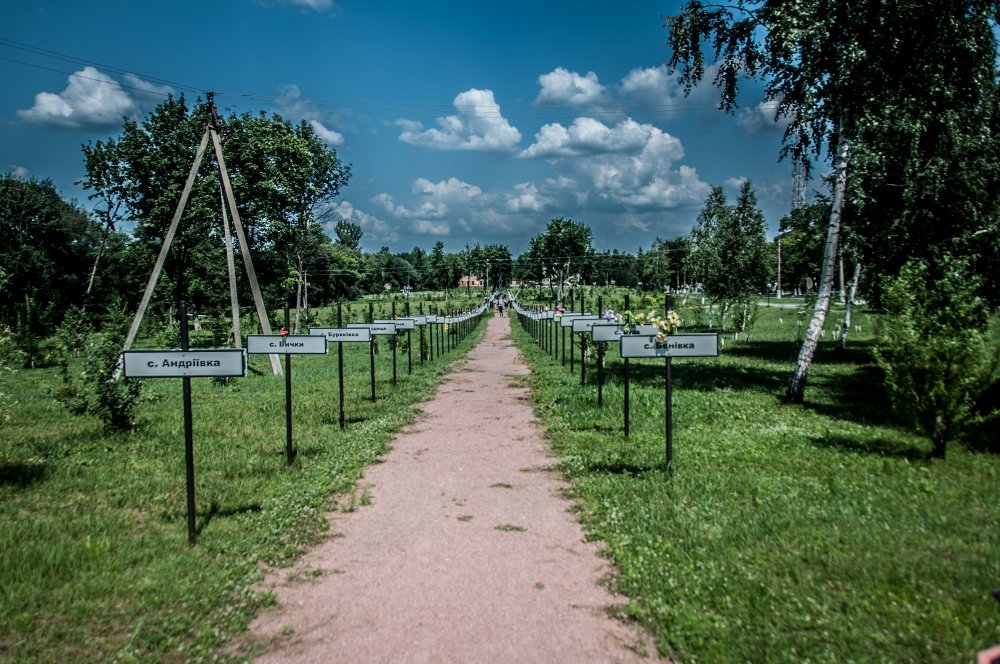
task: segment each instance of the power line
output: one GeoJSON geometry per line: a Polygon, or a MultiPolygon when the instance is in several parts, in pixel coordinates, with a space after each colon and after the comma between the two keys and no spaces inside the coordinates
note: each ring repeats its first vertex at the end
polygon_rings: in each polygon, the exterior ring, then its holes
{"type": "MultiPolygon", "coordinates": [[[[367,112],[386,117],[440,117],[447,114],[460,113],[486,119],[538,119],[545,120],[574,119],[581,116],[580,109],[570,106],[505,107],[512,110],[502,111],[499,104],[487,105],[390,100],[290,97],[237,91],[215,91],[216,98],[239,101],[267,102],[293,112],[297,106],[312,109],[345,109],[357,112],[367,112]]],[[[609,108],[591,107],[586,110],[587,117],[622,120],[628,111],[639,115],[667,119],[688,115],[719,114],[718,104],[685,100],[681,103],[638,103],[620,102],[609,108]]],[[[141,73],[133,70],[21,42],[0,36],[0,45],[44,57],[94,68],[124,76],[133,76],[143,81],[192,93],[208,92],[208,88],[141,73]]],[[[142,92],[167,96],[167,93],[105,80],[36,63],[0,56],[0,60],[16,64],[142,92]]]]}

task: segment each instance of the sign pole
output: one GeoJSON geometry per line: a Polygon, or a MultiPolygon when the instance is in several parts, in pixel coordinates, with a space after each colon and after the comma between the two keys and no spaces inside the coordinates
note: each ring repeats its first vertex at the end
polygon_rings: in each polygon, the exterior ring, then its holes
{"type": "MultiPolygon", "coordinates": [[[[376,402],[376,389],[375,366],[375,354],[376,342],[374,334],[371,338],[370,349],[370,365],[371,387],[371,398],[372,402],[376,402]]],[[[373,303],[369,302],[369,323],[374,323],[373,310],[373,303]]]]}
{"type": "Polygon", "coordinates": [[[629,412],[630,408],[629,399],[629,357],[623,358],[624,374],[624,437],[629,438],[629,412]]]}
{"type": "MultiPolygon", "coordinates": [[[[421,366],[424,366],[425,356],[424,350],[425,338],[425,334],[424,329],[427,325],[421,325],[419,332],[419,347],[418,354],[421,366]]],[[[423,316],[423,303],[421,302],[418,306],[418,315],[423,316]]]]}
{"type": "MultiPolygon", "coordinates": [[[[292,394],[291,371],[291,353],[285,352],[285,399],[286,421],[286,458],[288,466],[293,463],[294,453],[292,437],[292,394]]],[[[287,333],[290,324],[289,311],[289,304],[286,296],[284,307],[284,329],[287,333]]]]}
{"type": "Polygon", "coordinates": [[[672,358],[668,356],[664,358],[665,360],[665,448],[666,468],[668,472],[671,470],[672,464],[672,358]]]}
{"type": "MultiPolygon", "coordinates": [[[[339,395],[339,425],[341,430],[345,429],[345,415],[344,404],[345,400],[344,383],[343,358],[343,342],[338,342],[338,373],[339,395]]],[[[342,303],[338,301],[337,308],[338,329],[343,327],[342,307],[342,303]]]]}
{"type": "MultiPolygon", "coordinates": [[[[392,385],[397,386],[397,355],[398,333],[393,335],[391,340],[392,352],[392,385]]],[[[391,306],[391,317],[394,321],[396,317],[396,306],[394,301],[391,306]]]]}
{"type": "MultiPolygon", "coordinates": [[[[195,484],[193,446],[192,403],[191,384],[190,377],[184,375],[182,382],[184,421],[186,485],[188,540],[188,544],[194,546],[196,539],[195,510],[195,484]]],[[[181,300],[179,304],[181,343],[182,350],[186,352],[189,350],[189,340],[186,301],[181,300]]]]}
{"type": "MultiPolygon", "coordinates": [[[[598,407],[603,406],[603,367],[604,353],[606,344],[600,341],[597,345],[597,378],[598,400],[598,407]]],[[[602,296],[598,296],[598,302],[597,311],[600,316],[604,316],[603,304],[603,300],[602,296]]]]}
{"type": "MultiPolygon", "coordinates": [[[[407,365],[408,369],[408,375],[412,375],[412,330],[408,329],[407,331],[408,349],[407,347],[408,355],[407,365]]],[[[409,318],[410,314],[410,305],[408,300],[405,304],[405,309],[406,317],[409,318]]]]}

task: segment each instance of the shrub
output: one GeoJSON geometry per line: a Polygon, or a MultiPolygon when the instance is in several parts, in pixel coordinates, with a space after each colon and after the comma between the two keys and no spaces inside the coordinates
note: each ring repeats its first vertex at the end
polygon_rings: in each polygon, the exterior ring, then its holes
{"type": "Polygon", "coordinates": [[[66,364],[63,373],[63,384],[54,392],[54,397],[75,415],[95,415],[103,424],[107,431],[119,431],[131,429],[135,426],[135,411],[142,395],[142,385],[140,381],[121,378],[116,381],[123,343],[129,323],[128,317],[120,312],[107,321],[104,332],[89,334],[85,347],[82,367],[75,380],[66,364]]]}
{"type": "Polygon", "coordinates": [[[988,311],[985,303],[978,295],[981,280],[969,270],[966,260],[947,256],[932,266],[921,260],[913,260],[906,264],[897,277],[886,282],[883,299],[886,314],[880,326],[875,358],[885,374],[885,384],[893,409],[905,420],[931,439],[933,456],[944,458],[947,442],[957,437],[983,417],[975,408],[976,400],[991,382],[997,366],[998,354],[991,346],[988,335],[988,311]]]}

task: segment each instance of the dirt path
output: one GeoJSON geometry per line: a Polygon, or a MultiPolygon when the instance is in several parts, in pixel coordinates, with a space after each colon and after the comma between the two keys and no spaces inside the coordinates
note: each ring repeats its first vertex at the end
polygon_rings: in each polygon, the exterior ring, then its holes
{"type": "Polygon", "coordinates": [[[510,339],[510,318],[492,317],[484,339],[444,381],[432,400],[422,405],[423,416],[396,436],[382,462],[367,469],[358,491],[363,504],[354,511],[330,514],[333,537],[306,556],[299,566],[267,581],[279,597],[276,607],[265,611],[251,626],[251,641],[270,643],[258,662],[655,662],[655,647],[632,627],[609,617],[607,609],[619,601],[597,582],[610,571],[594,543],[587,543],[569,502],[559,494],[566,484],[549,470],[553,463],[528,401],[528,389],[514,385],[515,377],[528,373],[510,339]]]}

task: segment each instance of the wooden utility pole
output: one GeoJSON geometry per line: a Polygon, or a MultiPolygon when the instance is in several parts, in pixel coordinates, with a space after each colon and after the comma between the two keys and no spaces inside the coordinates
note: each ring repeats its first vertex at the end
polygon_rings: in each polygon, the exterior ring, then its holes
{"type": "MultiPolygon", "coordinates": [[[[127,335],[123,350],[130,350],[135,341],[138,331],[166,259],[169,249],[177,230],[209,141],[213,143],[223,187],[224,203],[228,203],[255,304],[263,335],[271,335],[272,331],[263,302],[251,257],[223,156],[218,131],[218,119],[214,102],[214,93],[208,92],[207,103],[210,113],[210,117],[177,206],[135,317],[127,335]]],[[[279,376],[282,372],[280,362],[276,354],[271,354],[270,359],[273,373],[279,376]]],[[[116,377],[122,373],[120,367],[116,377]]]]}

